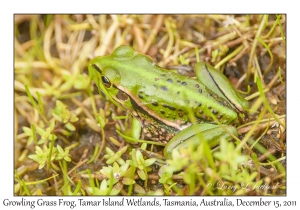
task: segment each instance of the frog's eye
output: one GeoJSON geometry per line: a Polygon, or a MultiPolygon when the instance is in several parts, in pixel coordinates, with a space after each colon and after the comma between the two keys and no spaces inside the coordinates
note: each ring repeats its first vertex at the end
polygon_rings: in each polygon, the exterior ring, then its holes
{"type": "Polygon", "coordinates": [[[110,88],[111,87],[111,83],[107,77],[103,75],[101,76],[102,82],[106,88],[110,88]]]}

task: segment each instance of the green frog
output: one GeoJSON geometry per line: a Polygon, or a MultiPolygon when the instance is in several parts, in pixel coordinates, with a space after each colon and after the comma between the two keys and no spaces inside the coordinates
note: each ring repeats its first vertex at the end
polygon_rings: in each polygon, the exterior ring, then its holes
{"type": "Polygon", "coordinates": [[[91,76],[94,80],[99,88],[109,100],[131,113],[133,117],[137,119],[142,127],[141,138],[143,139],[166,143],[164,154],[166,157],[170,157],[172,150],[186,147],[190,144],[199,145],[203,139],[207,141],[210,147],[214,147],[218,145],[221,138],[230,140],[233,135],[237,136],[237,130],[234,125],[238,123],[239,115],[248,109],[248,103],[237,91],[226,77],[221,73],[208,64],[199,61],[195,66],[196,78],[180,75],[173,71],[167,70],[158,66],[150,57],[136,52],[130,46],[119,46],[111,55],[98,57],[94,58],[90,63],[88,68],[91,76]]]}

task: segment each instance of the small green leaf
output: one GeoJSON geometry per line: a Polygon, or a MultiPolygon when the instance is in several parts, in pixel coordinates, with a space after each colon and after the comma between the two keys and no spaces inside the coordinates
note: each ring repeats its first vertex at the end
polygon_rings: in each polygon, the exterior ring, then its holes
{"type": "Polygon", "coordinates": [[[79,120],[79,119],[76,115],[72,114],[71,115],[70,122],[75,122],[79,120]]]}
{"type": "Polygon", "coordinates": [[[110,193],[110,195],[118,195],[123,188],[123,184],[119,182],[112,188],[112,189],[110,193]]]}
{"type": "Polygon", "coordinates": [[[123,164],[120,168],[121,176],[123,176],[127,170],[129,166],[129,163],[127,163],[123,164]]]}
{"type": "Polygon", "coordinates": [[[60,145],[57,145],[57,149],[59,153],[64,153],[64,151],[60,145]]]}
{"type": "Polygon", "coordinates": [[[37,168],[42,169],[45,165],[46,161],[43,160],[38,162],[39,163],[39,167],[37,168]]]}
{"type": "Polygon", "coordinates": [[[33,154],[32,155],[28,155],[28,159],[29,158],[35,161],[35,162],[39,162],[40,161],[40,157],[37,156],[39,155],[33,154]]]}
{"type": "Polygon", "coordinates": [[[106,161],[107,164],[111,164],[115,162],[115,160],[116,162],[119,157],[116,155],[115,155],[113,156],[106,161]]]}
{"type": "Polygon", "coordinates": [[[142,180],[146,180],[146,175],[144,171],[143,170],[139,170],[138,168],[137,172],[139,176],[142,180]]]}
{"type": "Polygon", "coordinates": [[[107,154],[112,156],[112,155],[116,154],[108,147],[105,148],[107,154]]]}
{"type": "Polygon", "coordinates": [[[136,157],[138,165],[139,168],[142,169],[144,168],[144,159],[142,154],[139,150],[137,151],[136,152],[136,157]]]}
{"type": "Polygon", "coordinates": [[[136,182],[132,179],[128,178],[123,178],[121,182],[125,185],[131,185],[135,183],[136,182]]]}
{"type": "Polygon", "coordinates": [[[44,153],[42,149],[38,146],[35,147],[36,151],[37,156],[38,155],[42,155],[44,153]]]}
{"type": "Polygon", "coordinates": [[[38,127],[37,126],[36,130],[39,135],[42,136],[46,133],[45,132],[42,128],[38,127]]]}
{"type": "Polygon", "coordinates": [[[118,173],[120,169],[118,164],[115,162],[113,164],[113,173],[118,173]]]}
{"type": "Polygon", "coordinates": [[[100,174],[101,173],[104,175],[108,178],[110,177],[110,174],[112,170],[112,167],[104,167],[100,170],[100,174]]]}
{"type": "Polygon", "coordinates": [[[70,162],[71,162],[71,158],[67,156],[65,156],[64,159],[65,161],[70,162]]]}
{"type": "Polygon", "coordinates": [[[141,149],[146,150],[147,146],[147,143],[144,143],[141,145],[141,149]]]}
{"type": "Polygon", "coordinates": [[[102,191],[106,191],[107,189],[107,181],[105,179],[101,182],[100,187],[101,192],[102,191]]]}
{"type": "Polygon", "coordinates": [[[131,154],[133,163],[136,165],[137,163],[136,154],[136,150],[134,149],[132,149],[131,154]]]}
{"type": "Polygon", "coordinates": [[[153,164],[156,160],[155,158],[152,158],[145,160],[144,164],[145,166],[149,166],[153,164]]]}
{"type": "Polygon", "coordinates": [[[76,129],[76,128],[73,124],[69,123],[65,124],[65,126],[68,130],[73,131],[77,130],[76,129]]]}
{"type": "Polygon", "coordinates": [[[32,136],[32,130],[30,128],[23,126],[25,127],[22,127],[23,132],[27,135],[25,136],[32,136]]]}

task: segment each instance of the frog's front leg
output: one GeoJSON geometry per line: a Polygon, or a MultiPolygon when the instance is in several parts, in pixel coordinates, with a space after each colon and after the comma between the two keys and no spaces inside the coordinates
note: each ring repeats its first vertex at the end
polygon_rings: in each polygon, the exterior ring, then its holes
{"type": "Polygon", "coordinates": [[[164,155],[166,158],[170,158],[171,154],[174,149],[186,148],[191,144],[195,147],[196,147],[200,144],[202,140],[206,140],[207,141],[210,148],[217,146],[222,138],[223,138],[227,140],[233,139],[229,133],[233,134],[233,135],[237,136],[237,130],[235,127],[228,125],[223,125],[221,128],[219,125],[213,124],[196,124],[187,128],[176,135],[169,141],[164,150],[164,155]],[[200,136],[201,138],[198,137],[200,136]]]}

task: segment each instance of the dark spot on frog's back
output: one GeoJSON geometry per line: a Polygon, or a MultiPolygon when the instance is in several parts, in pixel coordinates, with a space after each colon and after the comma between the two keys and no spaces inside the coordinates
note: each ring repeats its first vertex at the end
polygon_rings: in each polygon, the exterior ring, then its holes
{"type": "Polygon", "coordinates": [[[185,86],[187,85],[187,82],[182,82],[182,85],[185,86]]]}
{"type": "Polygon", "coordinates": [[[212,110],[212,113],[216,115],[217,113],[218,115],[218,111],[216,110],[212,110]]]}
{"type": "Polygon", "coordinates": [[[167,78],[167,82],[172,83],[173,81],[170,77],[168,80],[167,78]]]}
{"type": "Polygon", "coordinates": [[[144,98],[144,92],[141,90],[139,90],[138,95],[139,98],[142,99],[144,98]]]}
{"type": "Polygon", "coordinates": [[[157,102],[153,102],[152,105],[154,106],[158,106],[158,103],[157,102]]]}
{"type": "Polygon", "coordinates": [[[167,108],[173,111],[177,109],[176,108],[172,106],[165,104],[163,104],[163,107],[167,108]]]}
{"type": "Polygon", "coordinates": [[[144,98],[142,94],[143,93],[138,93],[138,97],[141,99],[143,99],[144,98]]]}
{"type": "Polygon", "coordinates": [[[168,91],[168,88],[165,86],[161,86],[161,90],[166,91],[168,91]]]}

